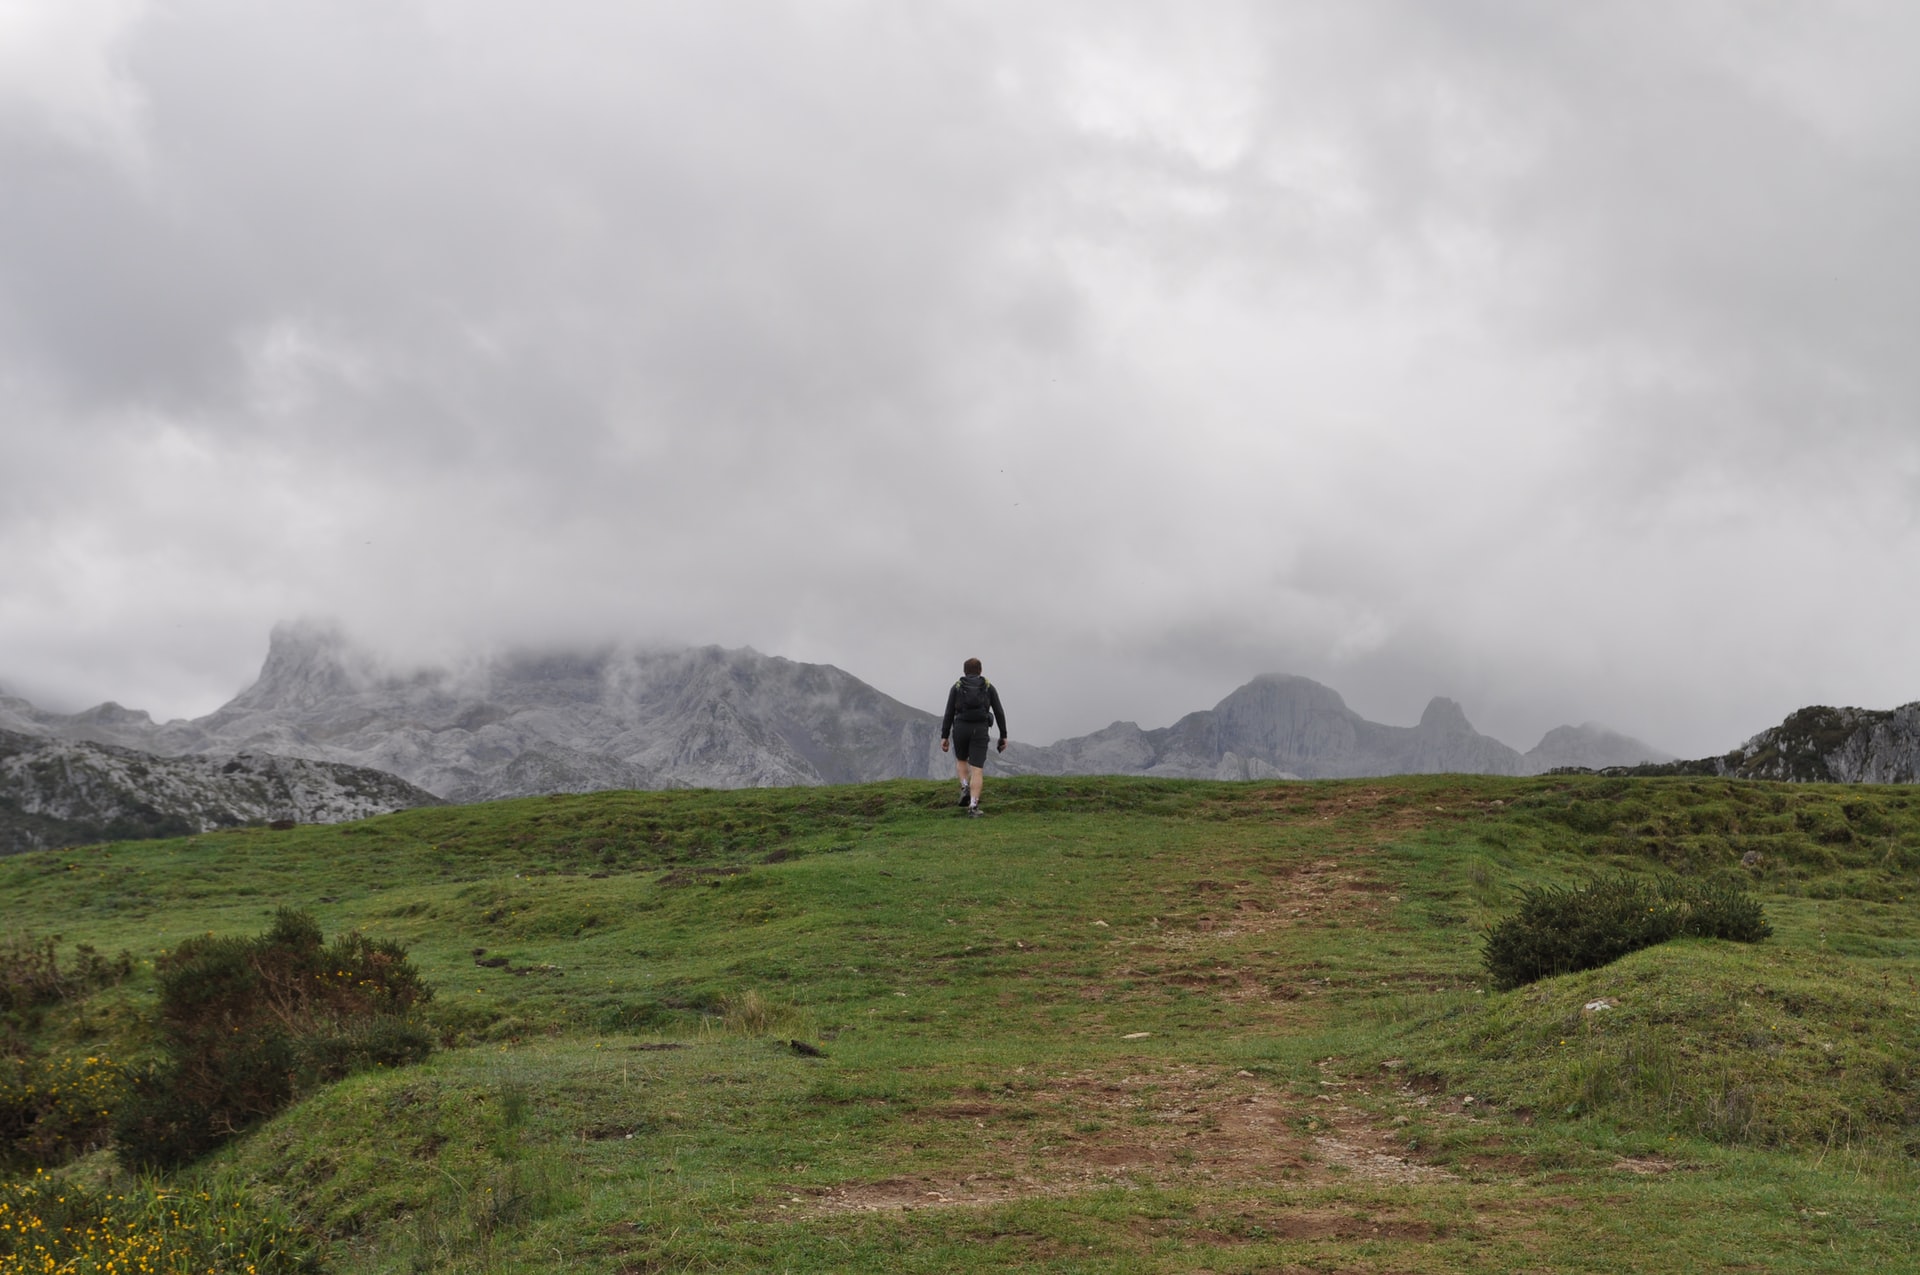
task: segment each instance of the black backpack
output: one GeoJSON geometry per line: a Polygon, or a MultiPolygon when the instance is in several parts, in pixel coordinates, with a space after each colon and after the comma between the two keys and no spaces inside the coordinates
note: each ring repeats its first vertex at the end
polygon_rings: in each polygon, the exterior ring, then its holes
{"type": "Polygon", "coordinates": [[[991,718],[991,684],[983,676],[969,675],[957,680],[955,684],[955,707],[956,717],[969,718],[991,718]]]}

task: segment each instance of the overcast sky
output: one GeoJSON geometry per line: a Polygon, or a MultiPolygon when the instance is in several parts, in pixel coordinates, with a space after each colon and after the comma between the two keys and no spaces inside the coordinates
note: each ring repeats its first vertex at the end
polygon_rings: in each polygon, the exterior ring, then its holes
{"type": "Polygon", "coordinates": [[[1314,676],[1373,719],[1411,725],[1431,695],[1456,697],[1477,726],[1525,750],[1551,725],[1594,719],[1686,756],[1722,751],[1808,702],[1886,707],[1920,698],[1920,153],[1920,7],[1910,3],[1620,2],[1022,3],[633,3],[628,0],[0,0],[0,684],[55,709],[113,699],[163,717],[205,714],[253,679],[276,620],[320,616],[406,660],[519,643],[710,642],[838,665],[908,702],[937,710],[963,656],[983,657],[1021,737],[1042,742],[1125,719],[1161,726],[1266,671],[1314,676]]]}

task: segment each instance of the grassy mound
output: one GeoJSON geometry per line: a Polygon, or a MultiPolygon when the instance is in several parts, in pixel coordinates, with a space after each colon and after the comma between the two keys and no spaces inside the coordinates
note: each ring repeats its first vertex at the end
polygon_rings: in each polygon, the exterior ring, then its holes
{"type": "Polygon", "coordinates": [[[1905,786],[1770,783],[1698,778],[1546,777],[1528,782],[1510,803],[1503,822],[1513,829],[1530,831],[1546,848],[1647,859],[1687,872],[1743,871],[1776,887],[1823,897],[1886,898],[1905,891],[1900,882],[1920,871],[1920,794],[1905,786]]]}
{"type": "Polygon", "coordinates": [[[537,1154],[529,1143],[528,1119],[535,1089],[545,1095],[567,1085],[571,1068],[540,1067],[537,1074],[520,1060],[502,1060],[495,1050],[466,1051],[402,1071],[364,1073],[310,1098],[297,1119],[282,1119],[238,1147],[226,1163],[240,1179],[270,1185],[273,1198],[329,1235],[359,1237],[397,1220],[438,1217],[440,1229],[454,1231],[456,1217],[470,1233],[487,1234],[514,1220],[546,1215],[553,1207],[551,1155],[537,1154]]]}
{"type": "Polygon", "coordinates": [[[1404,1043],[1408,1065],[1460,1092],[1525,1112],[1568,1117],[1601,1116],[1623,1126],[1684,1131],[1724,1142],[1808,1148],[1858,1142],[1897,1143],[1920,1154],[1920,1012],[1911,975],[1885,969],[1869,973],[1850,960],[1829,954],[1689,940],[1640,951],[1602,969],[1548,979],[1506,994],[1478,997],[1415,1029],[1404,1043]]]}

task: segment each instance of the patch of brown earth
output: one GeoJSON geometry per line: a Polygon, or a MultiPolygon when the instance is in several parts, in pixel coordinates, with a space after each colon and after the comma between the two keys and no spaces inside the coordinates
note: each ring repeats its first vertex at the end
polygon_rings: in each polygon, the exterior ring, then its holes
{"type": "Polygon", "coordinates": [[[1244,1243],[1268,1239],[1295,1240],[1389,1240],[1427,1242],[1441,1237],[1444,1231],[1429,1222],[1383,1215],[1356,1216],[1350,1212],[1304,1209],[1282,1213],[1241,1214],[1232,1219],[1231,1229],[1202,1231],[1194,1234],[1193,1239],[1216,1245],[1244,1243]]]}
{"type": "Polygon", "coordinates": [[[1274,790],[1267,799],[1277,807],[1276,816],[1286,821],[1314,824],[1356,820],[1362,824],[1370,844],[1379,844],[1455,811],[1445,796],[1426,802],[1408,791],[1340,785],[1322,791],[1274,790]]]}
{"type": "Polygon", "coordinates": [[[1532,1172],[1538,1167],[1536,1161],[1530,1157],[1512,1153],[1475,1153],[1456,1157],[1454,1163],[1461,1169],[1472,1175],[1508,1178],[1523,1176],[1532,1172]]]}
{"type": "Polygon", "coordinates": [[[1346,1137],[1327,1136],[1314,1138],[1314,1145],[1328,1164],[1339,1166],[1355,1176],[1368,1181],[1406,1183],[1441,1180],[1451,1177],[1446,1171],[1410,1160],[1391,1145],[1384,1149],[1364,1139],[1356,1140],[1346,1137]]]}
{"type": "Polygon", "coordinates": [[[1084,1072],[1055,1076],[1011,1102],[954,1102],[921,1114],[927,1120],[973,1119],[977,1136],[965,1166],[950,1173],[793,1190],[780,1210],[805,1214],[997,1204],[1023,1198],[1073,1195],[1114,1186],[1224,1186],[1237,1184],[1354,1182],[1407,1183],[1447,1180],[1449,1173],[1411,1157],[1385,1119],[1349,1101],[1370,1096],[1366,1089],[1326,1081],[1320,1094],[1306,1094],[1247,1075],[1188,1066],[1170,1066],[1118,1075],[1084,1072]]]}
{"type": "Polygon", "coordinates": [[[878,1182],[840,1184],[824,1187],[788,1187],[786,1199],[775,1209],[809,1215],[846,1213],[911,1211],[920,1208],[958,1206],[982,1207],[1050,1193],[1038,1184],[997,1175],[976,1173],[953,1177],[893,1178],[878,1182]]]}
{"type": "Polygon", "coordinates": [[[1611,1166],[1615,1170],[1643,1176],[1658,1175],[1694,1167],[1682,1164],[1657,1155],[1649,1156],[1627,1157],[1620,1160],[1611,1166]]]}
{"type": "MultiPolygon", "coordinates": [[[[1159,936],[1158,946],[1167,951],[1188,950],[1222,940],[1298,927],[1320,927],[1330,925],[1367,925],[1399,901],[1394,886],[1375,877],[1364,863],[1352,858],[1322,858],[1284,868],[1265,880],[1197,881],[1185,890],[1198,898],[1202,910],[1189,917],[1175,915],[1174,926],[1159,936]]],[[[1162,893],[1177,894],[1177,887],[1165,887],[1162,893]]]]}

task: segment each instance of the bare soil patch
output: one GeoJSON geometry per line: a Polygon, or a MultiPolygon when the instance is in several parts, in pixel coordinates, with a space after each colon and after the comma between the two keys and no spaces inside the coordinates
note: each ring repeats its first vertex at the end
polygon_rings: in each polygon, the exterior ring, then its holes
{"type": "Polygon", "coordinates": [[[1287,808],[1275,812],[1277,818],[1314,823],[1331,823],[1351,820],[1364,827],[1368,845],[1376,845],[1431,822],[1434,818],[1475,812],[1468,806],[1450,807],[1446,797],[1423,803],[1416,794],[1375,787],[1358,788],[1343,786],[1327,791],[1305,792],[1277,787],[1265,797],[1269,804],[1287,808]]]}
{"type": "Polygon", "coordinates": [[[1348,1101],[1368,1091],[1328,1085],[1326,1093],[1306,1094],[1247,1075],[1187,1066],[1167,1066],[1114,1074],[1086,1071],[1050,1077],[1012,1102],[956,1102],[920,1113],[928,1121],[972,1120],[976,1127],[976,1149],[962,1165],[943,1173],[791,1189],[783,1210],[809,1215],[956,1206],[988,1206],[1025,1198],[1069,1196],[1115,1186],[1234,1185],[1345,1182],[1413,1183],[1448,1179],[1452,1175],[1409,1154],[1388,1120],[1348,1101]]]}
{"type": "Polygon", "coordinates": [[[1187,887],[1187,898],[1178,898],[1176,887],[1165,887],[1162,892],[1175,895],[1184,912],[1189,899],[1198,900],[1199,912],[1180,918],[1184,926],[1161,934],[1158,945],[1168,951],[1188,950],[1230,939],[1299,927],[1369,924],[1399,901],[1392,883],[1380,880],[1362,856],[1347,857],[1324,856],[1263,874],[1262,879],[1202,880],[1187,887]]]}
{"type": "Polygon", "coordinates": [[[1658,1155],[1623,1158],[1611,1166],[1615,1170],[1642,1176],[1660,1175],[1693,1167],[1679,1163],[1658,1155]]]}
{"type": "Polygon", "coordinates": [[[1441,1229],[1426,1221],[1379,1215],[1356,1216],[1350,1212],[1303,1209],[1281,1213],[1246,1213],[1234,1216],[1231,1230],[1212,1230],[1195,1233],[1194,1238],[1207,1243],[1228,1245],[1269,1238],[1289,1240],[1369,1240],[1430,1241],[1443,1235],[1441,1229]]]}

